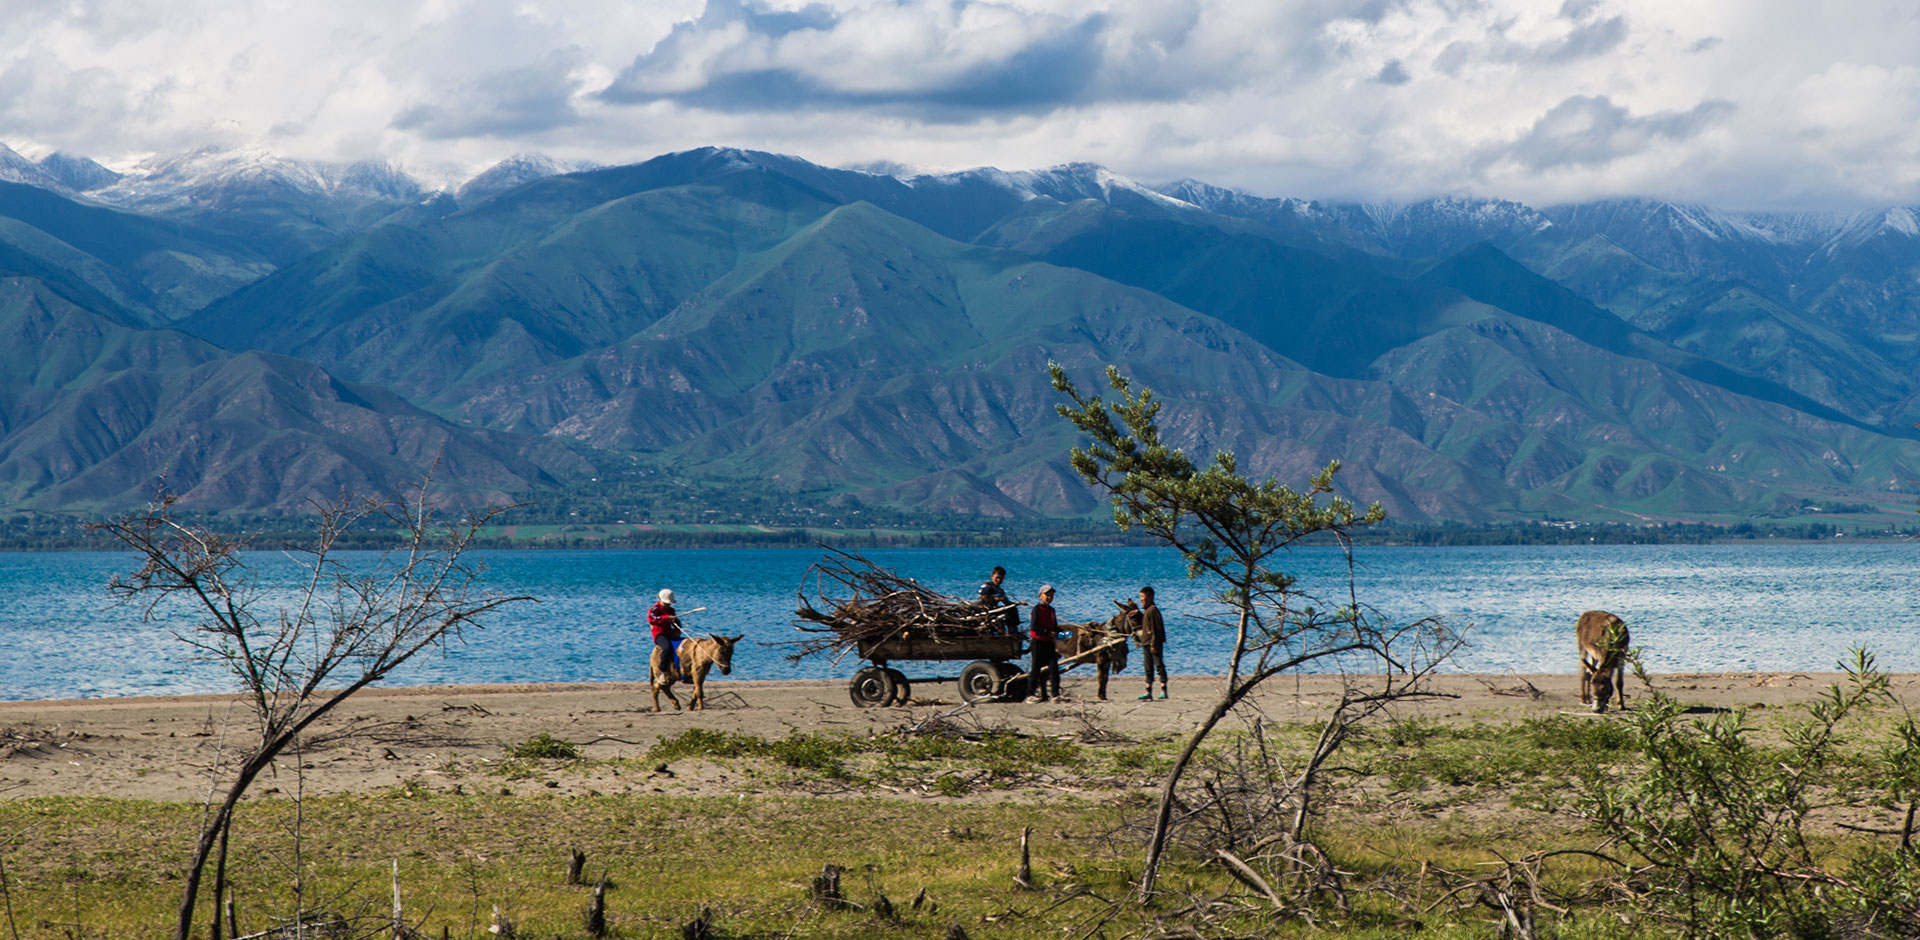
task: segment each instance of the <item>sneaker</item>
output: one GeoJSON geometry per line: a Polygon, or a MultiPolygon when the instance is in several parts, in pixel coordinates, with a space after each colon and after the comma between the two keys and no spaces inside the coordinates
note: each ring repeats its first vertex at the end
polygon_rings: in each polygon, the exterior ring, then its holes
{"type": "Polygon", "coordinates": [[[1035,695],[1037,696],[1031,696],[1025,700],[1026,703],[1033,704],[1044,703],[1048,701],[1046,697],[1035,695]]]}
{"type": "Polygon", "coordinates": [[[1153,697],[1150,689],[1147,693],[1140,696],[1135,700],[1139,701],[1150,701],[1153,697]]]}
{"type": "Polygon", "coordinates": [[[1168,693],[1164,688],[1159,695],[1160,699],[1164,700],[1168,698],[1168,693]]]}

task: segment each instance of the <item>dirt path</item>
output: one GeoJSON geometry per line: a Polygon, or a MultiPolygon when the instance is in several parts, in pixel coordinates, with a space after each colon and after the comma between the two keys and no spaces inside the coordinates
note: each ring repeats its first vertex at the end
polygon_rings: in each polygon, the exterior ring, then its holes
{"type": "MultiPolygon", "coordinates": [[[[843,682],[713,681],[713,708],[703,712],[653,712],[645,687],[637,684],[563,685],[489,685],[374,689],[357,694],[341,717],[366,724],[366,733],[288,762],[255,786],[256,794],[370,792],[405,782],[441,788],[459,780],[511,789],[616,792],[661,788],[661,779],[604,769],[542,780],[518,780],[482,773],[503,758],[503,749],[543,733],[578,744],[592,758],[641,757],[658,738],[699,726],[779,739],[792,732],[835,731],[859,734],[896,728],[959,705],[955,689],[919,687],[912,706],[864,710],[851,706],[843,682]]],[[[163,800],[200,800],[208,790],[208,766],[246,742],[252,720],[243,703],[222,695],[0,703],[0,800],[44,796],[106,796],[163,800]]],[[[1189,729],[1210,705],[1220,679],[1175,677],[1169,701],[1136,702],[1134,683],[1117,678],[1108,702],[1094,701],[1093,681],[1069,677],[1065,704],[988,704],[972,710],[984,725],[1040,733],[1070,733],[1094,725],[1133,737],[1189,729]]],[[[1581,713],[1574,676],[1444,676],[1438,687],[1451,696],[1406,705],[1402,714],[1443,721],[1494,721],[1557,713],[1581,713]]],[[[1806,701],[1836,678],[1830,674],[1676,674],[1655,676],[1655,687],[1686,702],[1712,707],[1779,706],[1806,701]]],[[[1309,720],[1338,695],[1337,678],[1312,676],[1271,681],[1257,704],[1273,721],[1309,720]]],[[[731,792],[737,781],[712,775],[672,781],[675,793],[731,792]]],[[[1920,690],[1920,675],[1896,676],[1895,691],[1911,701],[1920,690]]],[[[1647,694],[1637,681],[1630,681],[1629,704],[1647,694]]]]}

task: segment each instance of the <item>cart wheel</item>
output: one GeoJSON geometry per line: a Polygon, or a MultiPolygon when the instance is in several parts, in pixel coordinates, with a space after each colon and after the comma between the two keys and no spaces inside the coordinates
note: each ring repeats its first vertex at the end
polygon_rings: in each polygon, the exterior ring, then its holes
{"type": "Polygon", "coordinates": [[[960,694],[963,700],[969,703],[994,700],[1000,690],[1001,674],[994,663],[982,660],[970,663],[962,669],[958,681],[960,694]]]}
{"type": "Polygon", "coordinates": [[[858,707],[880,707],[889,704],[895,694],[895,685],[889,670],[868,666],[857,671],[851,681],[849,691],[852,702],[858,707]]]}
{"type": "Polygon", "coordinates": [[[1028,697],[1030,690],[1030,679],[1021,675],[1024,671],[1019,666],[1004,662],[994,662],[994,666],[997,670],[1001,685],[1001,697],[1003,701],[1020,702],[1028,697]]]}
{"type": "Polygon", "coordinates": [[[884,670],[892,681],[894,686],[894,692],[890,703],[899,706],[905,706],[909,704],[911,699],[911,685],[909,679],[897,669],[888,668],[884,670]]]}

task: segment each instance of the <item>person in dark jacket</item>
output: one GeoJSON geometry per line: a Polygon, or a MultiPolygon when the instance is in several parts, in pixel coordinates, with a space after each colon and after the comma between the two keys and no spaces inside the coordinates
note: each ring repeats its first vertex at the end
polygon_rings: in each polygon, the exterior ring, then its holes
{"type": "Polygon", "coordinates": [[[1009,635],[1019,635],[1020,616],[1016,605],[1007,595],[1003,586],[1006,576],[1006,570],[1000,566],[994,566],[989,579],[980,586],[978,602],[988,609],[1007,608],[1004,614],[1004,628],[1009,635]]]}
{"type": "Polygon", "coordinates": [[[681,674],[677,648],[682,637],[681,625],[674,606],[674,592],[670,589],[661,589],[658,594],[658,602],[647,611],[647,619],[655,646],[663,651],[662,660],[671,675],[677,678],[681,674]]]}
{"type": "Polygon", "coordinates": [[[1061,694],[1059,655],[1056,644],[1059,634],[1057,617],[1052,604],[1056,592],[1051,585],[1043,585],[1038,594],[1039,601],[1032,609],[1029,624],[1029,635],[1031,642],[1031,654],[1030,683],[1033,694],[1028,700],[1042,702],[1059,698],[1061,694]]]}
{"type": "Polygon", "coordinates": [[[1160,699],[1168,698],[1166,668],[1164,660],[1164,648],[1166,637],[1164,621],[1160,609],[1156,606],[1154,590],[1150,585],[1140,588],[1138,599],[1143,618],[1140,640],[1143,656],[1143,669],[1146,681],[1146,692],[1138,699],[1143,701],[1152,699],[1154,674],[1158,671],[1161,689],[1160,699]]]}

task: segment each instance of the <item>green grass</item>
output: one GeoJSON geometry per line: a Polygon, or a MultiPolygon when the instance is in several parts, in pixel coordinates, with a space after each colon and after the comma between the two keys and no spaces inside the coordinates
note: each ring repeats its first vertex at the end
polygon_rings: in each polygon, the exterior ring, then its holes
{"type": "Polygon", "coordinates": [[[693,729],[656,741],[641,763],[692,758],[732,761],[745,760],[860,786],[910,786],[956,797],[972,790],[977,777],[984,785],[1000,788],[1020,786],[1049,773],[1107,771],[1135,777],[1148,763],[1133,754],[1123,764],[1114,748],[1097,748],[1065,739],[997,731],[968,736],[935,734],[858,736],[828,733],[798,733],[772,740],[734,732],[693,729]],[[959,778],[964,786],[949,779],[960,769],[978,771],[959,778]]]}
{"type": "Polygon", "coordinates": [[[505,749],[507,757],[524,760],[572,760],[582,757],[578,744],[552,737],[549,733],[543,732],[522,743],[505,749]]]}
{"type": "Polygon", "coordinates": [[[1353,756],[1372,772],[1380,774],[1397,790],[1418,790],[1434,786],[1494,789],[1532,782],[1555,788],[1571,779],[1583,768],[1627,759],[1634,744],[1632,732],[1618,721],[1598,721],[1568,716],[1556,716],[1503,724],[1450,725],[1430,722],[1408,721],[1375,727],[1362,734],[1352,747],[1353,756]]]}
{"type": "MultiPolygon", "coordinates": [[[[805,911],[806,881],[828,863],[846,867],[845,894],[862,905],[884,892],[902,911],[897,936],[944,936],[949,922],[979,932],[983,917],[1052,896],[1015,893],[1010,878],[1020,829],[1034,827],[1033,852],[1039,864],[1070,863],[1105,895],[1120,889],[1124,864],[1093,850],[1093,836],[1108,825],[1106,810],[1082,804],[1051,806],[931,806],[899,801],[819,799],[612,797],[574,799],[428,794],[397,789],[380,796],[309,798],[303,809],[301,866],[309,898],[341,913],[390,909],[392,865],[399,863],[404,902],[428,936],[485,936],[493,905],[500,904],[524,937],[581,936],[586,889],[561,884],[570,847],[586,852],[588,880],[609,877],[609,917],[617,937],[672,936],[702,908],[712,908],[724,936],[781,936],[799,924],[801,937],[854,937],[874,928],[870,916],[805,911]],[[923,889],[938,908],[909,906],[923,889]]],[[[14,915],[27,937],[60,936],[77,923],[86,937],[165,937],[180,885],[175,874],[186,856],[200,815],[198,806],[124,801],[31,800],[0,804],[0,832],[15,833],[5,855],[14,915]]],[[[243,809],[232,851],[242,929],[263,929],[268,911],[288,909],[294,806],[268,800],[243,809]]],[[[1043,936],[1035,923],[998,936],[1043,936]]]]}
{"type": "MultiPolygon", "coordinates": [[[[301,811],[301,871],[309,901],[339,913],[378,916],[390,909],[392,866],[398,861],[404,906],[426,936],[485,937],[496,903],[524,937],[584,937],[581,915],[590,889],[562,885],[569,848],[587,854],[586,881],[608,876],[608,918],[615,937],[668,937],[706,908],[722,937],[943,938],[954,923],[973,936],[1012,940],[1052,938],[1111,913],[1105,937],[1138,934],[1170,908],[1110,910],[1099,898],[1123,899],[1141,863],[1138,842],[1108,836],[1128,809],[1085,800],[978,804],[890,799],[616,796],[581,798],[457,795],[396,788],[381,794],[308,799],[301,811]],[[830,913],[807,905],[807,881],[829,863],[843,867],[842,890],[860,908],[830,913]],[[1037,891],[1018,890],[1012,882],[1021,830],[1028,829],[1037,891]],[[882,894],[892,902],[899,921],[883,923],[868,910],[882,894]]],[[[25,937],[91,936],[137,939],[166,937],[180,886],[176,876],[200,819],[197,805],[108,800],[29,800],[0,804],[0,832],[15,833],[5,855],[15,917],[25,937]]],[[[246,805],[234,833],[233,869],[242,930],[263,930],[270,912],[291,909],[293,804],[276,800],[246,805]]],[[[1225,918],[1221,935],[1383,937],[1402,935],[1407,918],[1397,907],[1357,891],[1358,906],[1351,914],[1322,913],[1331,934],[1296,922],[1275,925],[1257,913],[1225,918]]],[[[1452,825],[1402,833],[1395,849],[1465,867],[1486,859],[1487,830],[1452,825]]],[[[1218,870],[1181,851],[1162,877],[1171,898],[1236,891],[1218,870]]],[[[1341,864],[1365,878],[1400,875],[1368,842],[1341,841],[1341,864]]],[[[1487,936],[1487,918],[1471,913],[1428,920],[1423,937],[1463,938],[1487,936]]]]}
{"type": "MultiPolygon", "coordinates": [[[[485,937],[496,904],[526,937],[581,938],[588,888],[562,885],[569,849],[587,854],[586,881],[608,877],[608,916],[615,938],[672,937],[702,909],[711,909],[718,936],[730,938],[944,938],[955,924],[972,936],[1010,940],[1195,934],[1177,914],[1198,899],[1251,896],[1198,848],[1175,844],[1161,880],[1166,900],[1151,909],[1122,903],[1140,870],[1144,845],[1136,827],[1154,808],[1153,788],[1181,743],[1176,736],[1104,743],[993,731],[948,735],[795,733],[779,739],[695,728],[658,741],[642,758],[596,762],[566,756],[569,743],[543,734],[515,747],[505,763],[542,773],[556,762],[649,775],[662,763],[717,762],[740,779],[772,774],[797,787],[765,787],[760,779],[727,796],[506,794],[491,786],[450,792],[415,779],[373,794],[249,801],[239,811],[231,862],[242,931],[264,930],[271,914],[292,909],[296,872],[310,906],[373,917],[390,910],[392,867],[398,862],[405,909],[426,936],[485,937]],[[850,910],[826,911],[807,904],[807,882],[827,864],[840,866],[850,910]],[[1029,830],[1036,892],[1012,883],[1021,831],[1029,830]],[[883,921],[871,911],[885,895],[897,918],[883,921]]],[[[1276,921],[1256,903],[1225,914],[1198,935],[1461,940],[1498,934],[1493,912],[1449,899],[1453,886],[1542,849],[1595,849],[1597,837],[1563,810],[1584,768],[1630,773],[1637,758],[1630,726],[1618,718],[1557,717],[1464,724],[1412,721],[1372,726],[1341,754],[1338,788],[1327,793],[1314,831],[1343,876],[1353,906],[1316,908],[1312,927],[1299,918],[1276,921]]],[[[199,805],[104,799],[28,799],[0,803],[0,848],[14,921],[27,937],[166,937],[180,887],[179,874],[203,815],[199,805]]],[[[1599,893],[1577,903],[1575,917],[1542,914],[1543,935],[1570,938],[1668,936],[1616,894],[1599,893]]],[[[1618,874],[1587,856],[1561,856],[1544,865],[1548,887],[1577,893],[1618,874]]],[[[1269,746],[1290,761],[1312,742],[1312,725],[1269,726],[1269,746]]],[[[1242,730],[1220,732],[1195,771],[1227,761],[1252,741],[1242,730]]],[[[1785,713],[1754,716],[1758,747],[1771,747],[1785,713]]],[[[1865,769],[1883,715],[1862,731],[1853,761],[1865,769]]],[[[1866,837],[1834,835],[1834,852],[1849,853],[1866,837]]]]}

